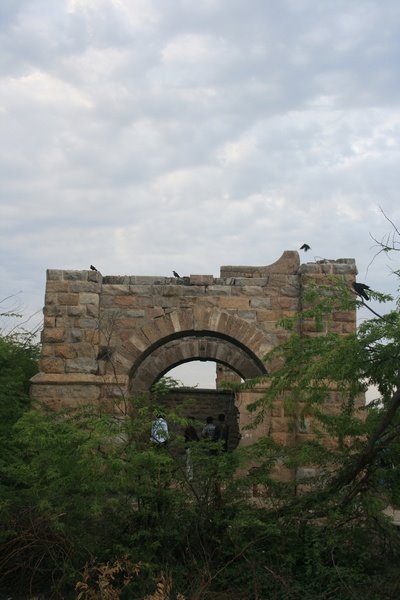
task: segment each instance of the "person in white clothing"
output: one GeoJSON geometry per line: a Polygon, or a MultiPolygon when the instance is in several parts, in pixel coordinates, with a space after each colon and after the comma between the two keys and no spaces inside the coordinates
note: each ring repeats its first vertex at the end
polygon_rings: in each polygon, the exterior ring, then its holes
{"type": "Polygon", "coordinates": [[[154,420],[152,424],[151,430],[151,434],[150,438],[151,442],[157,445],[157,447],[161,447],[166,446],[169,438],[168,426],[167,422],[164,417],[159,413],[154,420]]]}

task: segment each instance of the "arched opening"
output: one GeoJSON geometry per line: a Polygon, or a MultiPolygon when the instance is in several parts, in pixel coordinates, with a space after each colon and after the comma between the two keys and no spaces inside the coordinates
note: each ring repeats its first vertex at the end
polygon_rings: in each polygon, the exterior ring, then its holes
{"type": "Polygon", "coordinates": [[[178,380],[181,378],[176,375],[182,367],[193,371],[197,363],[212,365],[214,382],[210,381],[211,372],[208,373],[208,382],[196,388],[192,386],[180,387],[171,390],[161,398],[157,398],[158,405],[164,405],[169,410],[175,411],[184,417],[194,416],[199,432],[205,423],[207,417],[212,417],[216,423],[219,415],[223,414],[229,429],[228,448],[233,450],[238,444],[240,439],[239,426],[239,414],[235,392],[221,387],[224,380],[238,382],[242,380],[266,374],[266,368],[260,359],[248,348],[230,336],[208,331],[186,331],[165,337],[147,349],[132,367],[130,385],[132,391],[136,390],[147,391],[165,375],[178,380]]]}
{"type": "Polygon", "coordinates": [[[160,339],[151,345],[138,358],[133,365],[130,372],[130,388],[132,392],[139,391],[148,391],[154,383],[173,368],[185,363],[193,361],[213,361],[236,373],[239,378],[245,379],[258,377],[267,373],[265,365],[256,354],[233,337],[210,331],[183,331],[160,339]]]}

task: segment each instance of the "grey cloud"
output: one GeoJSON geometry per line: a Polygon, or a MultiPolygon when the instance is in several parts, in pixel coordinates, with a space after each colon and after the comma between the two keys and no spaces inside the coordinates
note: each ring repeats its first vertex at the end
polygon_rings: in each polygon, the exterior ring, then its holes
{"type": "Polygon", "coordinates": [[[0,95],[0,161],[2,256],[7,257],[7,278],[11,291],[23,287],[36,302],[42,302],[44,272],[47,267],[82,268],[98,263],[105,272],[169,274],[171,269],[217,273],[221,263],[267,264],[276,260],[285,248],[296,248],[308,240],[317,256],[354,255],[364,272],[372,254],[369,231],[384,232],[389,224],[376,212],[381,204],[394,220],[399,216],[397,207],[399,140],[398,30],[400,9],[395,1],[316,3],[308,0],[279,2],[210,0],[195,4],[168,0],[149,2],[121,3],[108,0],[55,3],[49,0],[1,4],[0,11],[1,80],[0,95]]]}

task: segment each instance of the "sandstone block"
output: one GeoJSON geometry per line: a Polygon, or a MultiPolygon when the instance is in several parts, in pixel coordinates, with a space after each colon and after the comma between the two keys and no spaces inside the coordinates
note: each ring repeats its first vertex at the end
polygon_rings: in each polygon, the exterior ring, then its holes
{"type": "Polygon", "coordinates": [[[235,296],[228,296],[219,298],[218,305],[223,309],[227,309],[246,310],[250,307],[250,302],[248,298],[243,298],[235,296]]]}
{"type": "Polygon", "coordinates": [[[42,335],[42,341],[43,343],[54,342],[59,342],[64,340],[65,338],[66,333],[64,328],[59,328],[55,327],[50,329],[47,328],[43,330],[42,335]]]}
{"type": "Polygon", "coordinates": [[[68,306],[67,309],[67,315],[71,317],[80,317],[86,314],[86,311],[85,306],[79,305],[75,306],[68,306]]]}
{"type": "Polygon", "coordinates": [[[93,293],[98,295],[100,291],[100,287],[97,282],[87,281],[74,281],[69,283],[69,289],[71,292],[88,293],[93,293]]]}
{"type": "Polygon", "coordinates": [[[198,297],[196,300],[196,304],[200,304],[206,307],[214,307],[218,305],[219,303],[219,297],[217,296],[212,296],[205,295],[198,297]]]}
{"type": "Polygon", "coordinates": [[[31,392],[31,396],[40,400],[45,401],[47,406],[54,409],[58,409],[67,406],[77,406],[79,402],[83,404],[98,401],[100,394],[100,385],[86,384],[33,384],[31,392]]]}
{"type": "Polygon", "coordinates": [[[161,309],[164,303],[160,303],[160,301],[156,302],[154,298],[155,297],[147,296],[148,297],[142,296],[136,296],[136,306],[139,308],[146,308],[150,307],[152,308],[156,307],[161,307],[161,309]]]}
{"type": "Polygon", "coordinates": [[[343,323],[342,326],[342,330],[344,334],[354,333],[356,330],[356,323],[343,323]]]}
{"type": "Polygon", "coordinates": [[[232,285],[235,287],[252,287],[263,288],[268,285],[269,280],[269,276],[265,276],[263,277],[252,277],[248,278],[242,277],[236,277],[232,279],[232,285]]]}
{"type": "Polygon", "coordinates": [[[99,326],[98,320],[93,318],[88,317],[86,318],[79,319],[79,327],[83,329],[95,329],[99,326]]]}
{"type": "Polygon", "coordinates": [[[154,290],[155,294],[159,294],[166,297],[174,296],[178,296],[178,297],[182,295],[183,286],[179,285],[175,285],[169,284],[171,285],[159,286],[155,286],[154,290]]]}
{"type": "Polygon", "coordinates": [[[53,292],[46,292],[45,297],[45,303],[46,307],[50,307],[52,305],[57,305],[58,303],[58,298],[57,293],[53,292]]]}
{"type": "Polygon", "coordinates": [[[94,345],[86,341],[85,342],[81,342],[71,345],[70,348],[76,351],[76,355],[68,358],[75,358],[75,356],[89,358],[93,359],[97,355],[97,351],[94,345]]]}
{"type": "Polygon", "coordinates": [[[51,357],[43,357],[40,361],[40,369],[48,373],[64,373],[64,362],[61,358],[51,357]]]}
{"type": "Polygon", "coordinates": [[[134,285],[130,285],[129,288],[129,293],[136,295],[147,296],[153,295],[155,286],[151,285],[141,285],[138,284],[134,285]]]}
{"type": "Polygon", "coordinates": [[[91,292],[80,292],[78,298],[79,300],[79,304],[85,305],[86,304],[90,304],[98,306],[99,304],[99,294],[91,292]]]}
{"type": "MultiPolygon", "coordinates": [[[[151,304],[155,303],[153,305],[158,306],[163,308],[172,307],[178,307],[179,305],[179,298],[175,296],[171,297],[158,296],[154,298],[151,304]]],[[[143,299],[146,300],[151,300],[151,298],[149,299],[143,299]]]]}
{"type": "Polygon", "coordinates": [[[354,323],[354,313],[349,311],[348,312],[342,311],[336,311],[332,313],[332,315],[333,319],[337,321],[347,322],[354,323]]]}
{"type": "Polygon", "coordinates": [[[70,343],[78,342],[82,340],[84,336],[84,332],[79,328],[74,327],[69,329],[68,329],[66,333],[66,341],[70,343]]]}
{"type": "Polygon", "coordinates": [[[213,275],[195,275],[191,274],[190,277],[190,285],[195,285],[206,286],[213,285],[214,279],[213,275]]]}
{"type": "Polygon", "coordinates": [[[182,296],[187,297],[196,297],[204,295],[208,289],[206,286],[202,286],[198,285],[199,286],[184,286],[186,287],[181,286],[180,288],[182,291],[182,296]]]}
{"type": "Polygon", "coordinates": [[[336,274],[345,275],[356,274],[357,270],[355,266],[355,262],[347,264],[343,264],[337,263],[333,265],[333,273],[336,274]]]}
{"type": "Polygon", "coordinates": [[[256,298],[256,297],[250,299],[250,305],[252,309],[270,309],[271,307],[271,302],[272,302],[270,297],[260,298],[256,298]]]}
{"type": "Polygon", "coordinates": [[[65,344],[55,344],[54,347],[54,353],[55,357],[61,358],[64,359],[76,358],[77,354],[77,348],[75,348],[75,345],[65,344]]]}
{"type": "Polygon", "coordinates": [[[69,282],[62,280],[51,280],[46,282],[46,292],[49,293],[56,293],[60,292],[65,293],[69,291],[70,291],[70,286],[69,282]]]}
{"type": "Polygon", "coordinates": [[[99,314],[99,309],[98,305],[89,303],[85,305],[86,307],[86,315],[89,317],[97,318],[98,320],[99,314]]]}
{"type": "Polygon", "coordinates": [[[82,341],[87,342],[93,345],[95,345],[99,343],[100,335],[100,330],[98,329],[86,329],[83,333],[82,341]]]}
{"type": "Polygon", "coordinates": [[[223,296],[232,294],[232,286],[230,285],[210,285],[207,289],[207,294],[223,296]]]}
{"type": "Polygon", "coordinates": [[[145,309],[141,308],[142,309],[134,308],[129,308],[125,310],[118,316],[129,319],[141,319],[145,317],[145,309]]]}
{"type": "Polygon", "coordinates": [[[81,358],[69,359],[65,360],[65,373],[91,373],[95,374],[97,370],[97,360],[86,357],[79,357],[81,358]]]}
{"type": "Polygon", "coordinates": [[[100,272],[96,271],[91,271],[91,270],[87,272],[87,277],[88,281],[91,281],[101,284],[103,278],[100,272]]]}
{"type": "Polygon", "coordinates": [[[287,285],[287,286],[282,287],[281,291],[282,295],[292,297],[299,297],[300,290],[298,286],[287,285]]]}
{"type": "Polygon", "coordinates": [[[284,416],[284,408],[282,402],[275,402],[271,409],[271,415],[272,417],[276,417],[283,418],[284,416]]]}
{"type": "Polygon", "coordinates": [[[63,279],[63,275],[64,271],[63,270],[55,269],[48,269],[46,272],[46,277],[47,281],[62,281],[63,279]]]}
{"type": "Polygon", "coordinates": [[[57,296],[57,300],[58,304],[63,305],[78,305],[79,303],[79,294],[77,293],[59,293],[57,296]]]}
{"type": "Polygon", "coordinates": [[[271,432],[271,437],[276,443],[284,445],[289,445],[294,442],[294,437],[292,433],[278,432],[273,432],[275,431],[271,432]]]}
{"type": "MultiPolygon", "coordinates": [[[[129,295],[133,293],[134,286],[130,286],[129,283],[124,284],[120,283],[116,283],[104,284],[104,280],[103,282],[102,290],[101,290],[103,298],[109,296],[118,296],[129,295]]],[[[145,289],[150,289],[147,285],[145,289]]],[[[137,293],[142,293],[141,291],[137,293]]]]}
{"type": "Polygon", "coordinates": [[[114,305],[121,308],[122,309],[126,307],[135,307],[137,304],[137,299],[135,296],[131,295],[128,295],[124,296],[116,296],[113,301],[114,305]]]}
{"type": "Polygon", "coordinates": [[[278,306],[283,309],[286,310],[296,310],[298,309],[299,301],[297,297],[291,298],[293,297],[281,297],[276,300],[277,301],[272,303],[272,307],[278,306]]]}
{"type": "Polygon", "coordinates": [[[264,322],[264,321],[269,322],[274,322],[281,318],[281,311],[268,309],[259,309],[261,310],[256,310],[256,315],[257,321],[264,322]]]}
{"type": "Polygon", "coordinates": [[[163,308],[159,307],[155,307],[157,308],[148,308],[144,310],[143,311],[143,316],[148,319],[156,319],[160,317],[163,317],[165,313],[163,308]]]}
{"type": "Polygon", "coordinates": [[[52,304],[54,305],[46,305],[43,310],[43,314],[45,315],[52,316],[58,316],[65,315],[68,309],[64,306],[59,306],[56,304],[52,304]]]}
{"type": "Polygon", "coordinates": [[[175,280],[175,278],[162,277],[158,276],[131,276],[129,279],[129,283],[132,285],[140,284],[138,285],[160,285],[168,283],[175,280]]]}
{"type": "Polygon", "coordinates": [[[290,431],[290,417],[289,419],[285,417],[273,417],[272,420],[272,430],[275,432],[286,432],[290,431]]]}
{"type": "Polygon", "coordinates": [[[311,263],[305,263],[300,266],[298,272],[300,275],[307,274],[317,274],[321,272],[321,269],[319,264],[311,263]]]}
{"type": "Polygon", "coordinates": [[[239,310],[237,313],[238,316],[243,319],[248,320],[255,320],[256,316],[256,312],[251,310],[239,310]]]}
{"type": "Polygon", "coordinates": [[[68,271],[64,271],[63,278],[64,276],[64,280],[75,281],[79,280],[82,281],[87,281],[88,271],[66,270],[68,271]]]}
{"type": "Polygon", "coordinates": [[[46,316],[45,314],[44,319],[44,328],[50,328],[55,327],[55,317],[53,316],[46,316]]]}

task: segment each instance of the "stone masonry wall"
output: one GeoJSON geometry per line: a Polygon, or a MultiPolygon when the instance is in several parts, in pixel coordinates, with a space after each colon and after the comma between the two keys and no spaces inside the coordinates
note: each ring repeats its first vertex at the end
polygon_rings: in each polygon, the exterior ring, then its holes
{"type": "MultiPolygon", "coordinates": [[[[47,274],[40,372],[32,379],[32,396],[54,408],[90,403],[95,403],[108,411],[122,410],[129,394],[147,391],[158,378],[174,366],[190,360],[212,360],[221,365],[220,376],[229,371],[243,379],[265,374],[270,366],[264,363],[264,355],[287,338],[289,332],[278,326],[279,319],[302,312],[304,290],[311,284],[329,283],[330,277],[335,276],[350,284],[355,279],[356,267],[353,258],[301,264],[296,251],[285,251],[279,260],[268,266],[222,266],[219,278],[208,275],[191,275],[183,278],[139,276],[104,276],[97,272],[88,271],[48,270],[47,274]]],[[[259,430],[244,433],[241,443],[250,443],[262,433],[267,433],[278,440],[290,443],[295,435],[308,435],[307,431],[298,433],[291,431],[283,407],[278,402],[269,420],[259,430]]],[[[354,331],[356,325],[355,312],[334,314],[330,328],[343,334],[354,331]]],[[[250,419],[245,408],[263,391],[259,388],[238,395],[236,401],[242,427],[250,419]]],[[[304,320],[302,335],[323,335],[312,322],[304,320]]],[[[339,400],[332,391],[332,408],[339,406],[339,400]]]]}

